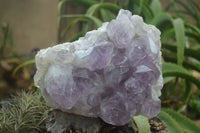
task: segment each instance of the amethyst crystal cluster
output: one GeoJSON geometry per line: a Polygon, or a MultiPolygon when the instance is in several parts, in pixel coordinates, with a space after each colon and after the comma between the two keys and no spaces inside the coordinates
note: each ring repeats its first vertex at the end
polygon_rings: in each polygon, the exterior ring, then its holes
{"type": "Polygon", "coordinates": [[[161,95],[161,89],[163,85],[163,81],[161,72],[160,31],[152,25],[148,25],[144,23],[142,18],[136,15],[132,16],[131,12],[121,9],[116,19],[108,23],[104,23],[101,27],[96,30],[91,31],[77,41],[70,43],[66,43],[54,46],[46,49],[40,50],[36,56],[36,61],[37,71],[34,78],[36,86],[40,88],[48,104],[53,107],[61,109],[63,111],[90,117],[100,117],[106,122],[113,125],[123,125],[129,122],[134,115],[143,115],[149,117],[156,116],[159,112],[161,107],[161,103],[158,97],[161,95]]]}

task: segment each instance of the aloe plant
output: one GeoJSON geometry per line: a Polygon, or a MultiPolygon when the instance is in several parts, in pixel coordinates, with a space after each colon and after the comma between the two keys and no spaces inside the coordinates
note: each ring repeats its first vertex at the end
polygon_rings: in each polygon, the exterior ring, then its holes
{"type": "Polygon", "coordinates": [[[143,116],[139,115],[140,116],[135,116],[133,119],[137,126],[138,130],[139,133],[150,133],[151,132],[150,129],[150,125],[148,121],[148,118],[147,118],[143,116]]]}

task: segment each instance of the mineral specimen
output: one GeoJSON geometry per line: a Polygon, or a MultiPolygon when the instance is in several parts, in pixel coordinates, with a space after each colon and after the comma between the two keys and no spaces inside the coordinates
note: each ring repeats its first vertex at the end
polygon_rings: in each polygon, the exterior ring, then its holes
{"type": "Polygon", "coordinates": [[[161,95],[161,90],[163,83],[161,71],[160,32],[155,26],[145,24],[140,16],[134,15],[132,16],[131,12],[121,9],[116,19],[106,23],[96,30],[88,32],[85,36],[74,42],[61,44],[45,49],[39,51],[36,56],[36,63],[37,71],[34,78],[35,85],[40,88],[48,104],[55,108],[61,109],[62,111],[91,117],[100,117],[106,122],[113,125],[123,125],[129,122],[134,115],[143,115],[149,117],[155,117],[159,112],[161,107],[161,103],[158,97],[161,95]]]}

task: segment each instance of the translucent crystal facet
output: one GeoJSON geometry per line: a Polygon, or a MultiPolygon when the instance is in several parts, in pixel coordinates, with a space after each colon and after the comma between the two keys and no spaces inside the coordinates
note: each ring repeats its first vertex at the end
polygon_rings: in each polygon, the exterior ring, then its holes
{"type": "Polygon", "coordinates": [[[149,117],[155,117],[159,112],[161,107],[161,103],[158,97],[160,96],[163,83],[161,72],[160,32],[158,29],[151,25],[145,24],[140,16],[132,15],[130,11],[120,9],[117,18],[108,23],[104,23],[101,28],[88,32],[85,36],[74,42],[61,44],[45,49],[39,51],[36,56],[36,63],[37,71],[34,77],[35,85],[40,88],[48,104],[55,108],[61,109],[62,111],[90,117],[100,117],[106,122],[113,125],[123,125],[129,122],[134,115],[143,115],[149,117]]]}

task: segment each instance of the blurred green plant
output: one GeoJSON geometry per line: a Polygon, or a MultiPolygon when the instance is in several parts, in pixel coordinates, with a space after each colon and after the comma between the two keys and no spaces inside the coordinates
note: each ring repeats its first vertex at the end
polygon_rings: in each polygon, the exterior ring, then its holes
{"type": "Polygon", "coordinates": [[[17,94],[19,95],[11,97],[13,102],[10,102],[4,103],[0,106],[2,106],[0,109],[0,133],[21,133],[34,132],[43,133],[43,131],[46,131],[45,123],[47,118],[47,113],[49,108],[46,105],[44,101],[41,101],[41,95],[36,94],[38,93],[29,92],[27,93],[23,91],[20,93],[17,94]]]}
{"type": "MultiPolygon", "coordinates": [[[[191,99],[192,95],[195,93],[194,88],[200,89],[200,81],[198,77],[193,74],[194,73],[200,76],[200,9],[198,5],[200,3],[196,3],[192,0],[170,0],[167,5],[166,9],[163,9],[162,4],[159,0],[115,0],[114,3],[109,3],[105,1],[89,0],[60,0],[58,7],[58,11],[59,17],[58,19],[59,25],[63,18],[74,18],[61,32],[61,36],[68,36],[68,32],[74,29],[75,25],[81,27],[80,31],[70,38],[69,42],[76,40],[80,37],[85,35],[87,31],[101,26],[103,22],[109,21],[116,17],[117,13],[121,8],[129,10],[134,14],[142,16],[145,22],[149,24],[155,25],[161,32],[162,49],[163,63],[163,67],[164,85],[161,99],[166,102],[167,101],[177,101],[179,102],[163,104],[165,107],[169,107],[181,112],[186,110],[191,100],[196,100],[193,98],[191,99]],[[62,14],[62,6],[67,2],[71,2],[75,3],[80,6],[85,7],[86,11],[84,14],[62,14]]],[[[190,104],[190,106],[195,106],[197,105],[190,104]]]]}
{"type": "MultiPolygon", "coordinates": [[[[179,113],[176,112],[170,109],[163,108],[159,114],[158,113],[158,118],[160,119],[166,124],[167,128],[167,132],[170,133],[195,133],[200,132],[200,127],[199,127],[191,121],[191,120],[184,116],[179,113]]],[[[139,133],[146,133],[157,132],[155,131],[150,131],[153,129],[150,122],[146,117],[142,116],[135,116],[133,119],[137,126],[138,130],[139,133]]],[[[157,130],[160,130],[165,128],[165,125],[163,125],[160,123],[162,125],[158,126],[159,125],[157,122],[157,130]]]]}
{"type": "Polygon", "coordinates": [[[167,124],[168,130],[169,133],[196,133],[200,132],[200,127],[199,127],[191,121],[191,120],[184,116],[179,113],[176,112],[170,109],[163,108],[159,114],[158,113],[158,118],[159,118],[165,122],[167,124]]]}
{"type": "Polygon", "coordinates": [[[33,60],[28,60],[22,63],[16,67],[13,71],[12,75],[15,76],[16,72],[20,69],[26,66],[31,65],[35,63],[35,59],[31,59],[33,60]]]}
{"type": "Polygon", "coordinates": [[[1,31],[2,35],[0,34],[2,37],[2,41],[0,45],[0,57],[4,57],[5,51],[6,46],[9,45],[12,47],[13,47],[13,42],[12,38],[10,34],[9,27],[9,25],[5,23],[6,24],[2,24],[1,27],[1,31]]]}
{"type": "Polygon", "coordinates": [[[191,117],[194,118],[199,118],[200,116],[200,91],[198,91],[198,93],[192,96],[189,102],[189,109],[188,110],[190,111],[188,111],[191,117]]]}

